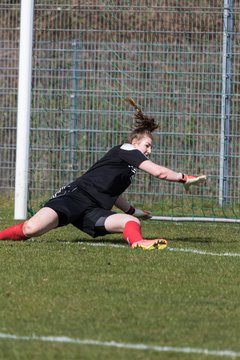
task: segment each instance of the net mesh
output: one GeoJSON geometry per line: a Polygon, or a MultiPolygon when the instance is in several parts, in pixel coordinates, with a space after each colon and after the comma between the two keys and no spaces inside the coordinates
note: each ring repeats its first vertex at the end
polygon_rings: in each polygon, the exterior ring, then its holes
{"type": "MultiPolygon", "coordinates": [[[[198,6],[194,0],[162,0],[160,5],[157,0],[87,1],[35,1],[34,13],[34,33],[32,87],[31,136],[29,193],[29,207],[34,211],[57,189],[83,173],[111,147],[125,141],[134,124],[133,110],[125,101],[126,97],[132,97],[147,115],[154,117],[161,127],[155,132],[152,160],[171,169],[191,174],[206,174],[209,178],[207,184],[186,194],[181,185],[164,182],[139,172],[127,193],[128,199],[154,208],[159,215],[182,216],[239,217],[239,167],[240,163],[239,118],[239,73],[240,7],[234,6],[234,30],[232,54],[230,135],[231,139],[228,160],[229,171],[228,178],[229,188],[227,205],[219,207],[219,189],[222,93],[223,32],[224,1],[213,1],[203,0],[198,6]]],[[[2,56],[2,73],[7,73],[2,96],[7,105],[1,107],[4,120],[1,130],[2,143],[1,156],[1,169],[3,176],[0,181],[2,189],[13,188],[17,81],[17,61],[19,6],[8,1],[8,6],[0,5],[3,29],[10,20],[11,40],[5,29],[2,35],[6,54],[6,64],[2,56]]]]}

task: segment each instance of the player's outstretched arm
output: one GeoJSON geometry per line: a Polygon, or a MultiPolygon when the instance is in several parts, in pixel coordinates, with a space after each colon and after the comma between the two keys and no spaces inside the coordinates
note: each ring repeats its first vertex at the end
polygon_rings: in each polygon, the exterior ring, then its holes
{"type": "Polygon", "coordinates": [[[140,169],[162,180],[177,182],[183,183],[184,185],[185,190],[188,191],[191,186],[194,185],[199,185],[205,182],[207,178],[206,175],[194,176],[188,175],[178,172],[176,172],[172,170],[165,167],[159,165],[149,160],[146,160],[140,164],[139,169],[140,169]]]}

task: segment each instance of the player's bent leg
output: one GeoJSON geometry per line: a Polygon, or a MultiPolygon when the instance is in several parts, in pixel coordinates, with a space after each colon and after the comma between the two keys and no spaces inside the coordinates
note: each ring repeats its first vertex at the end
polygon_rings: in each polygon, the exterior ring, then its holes
{"type": "Polygon", "coordinates": [[[129,244],[133,248],[140,248],[145,250],[162,249],[167,248],[167,240],[161,238],[157,239],[150,239],[152,240],[143,239],[141,231],[140,222],[138,219],[133,216],[124,214],[116,214],[108,216],[105,221],[104,225],[107,231],[111,233],[123,232],[123,237],[129,244]]]}
{"type": "Polygon", "coordinates": [[[43,207],[43,208],[39,210],[36,214],[24,223],[23,228],[23,232],[27,238],[29,238],[35,236],[39,236],[57,227],[59,222],[58,215],[54,210],[48,207],[43,207]]]}

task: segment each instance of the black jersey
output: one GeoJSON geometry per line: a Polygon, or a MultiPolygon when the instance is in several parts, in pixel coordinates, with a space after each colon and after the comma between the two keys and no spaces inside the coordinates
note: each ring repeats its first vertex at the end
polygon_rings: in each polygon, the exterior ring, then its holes
{"type": "Polygon", "coordinates": [[[78,188],[83,190],[92,197],[97,204],[105,209],[111,209],[118,197],[120,195],[126,190],[131,183],[131,178],[136,174],[136,170],[143,161],[148,160],[148,158],[131,144],[122,144],[114,147],[110,150],[99,160],[83,175],[74,181],[74,183],[78,188]]]}

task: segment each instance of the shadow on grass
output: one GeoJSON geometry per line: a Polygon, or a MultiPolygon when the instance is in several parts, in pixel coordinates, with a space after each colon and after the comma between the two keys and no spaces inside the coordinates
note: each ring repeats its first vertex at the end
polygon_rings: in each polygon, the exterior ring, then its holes
{"type": "Polygon", "coordinates": [[[227,238],[227,240],[224,236],[224,238],[215,237],[217,238],[207,237],[180,237],[178,238],[173,238],[168,240],[171,241],[181,242],[198,243],[206,244],[217,243],[235,243],[239,241],[236,239],[227,238]]]}
{"type": "MultiPolygon", "coordinates": [[[[167,239],[169,244],[173,242],[197,243],[205,244],[218,243],[226,243],[226,240],[221,240],[208,237],[209,238],[193,237],[180,237],[176,238],[169,238],[167,239]]],[[[72,243],[91,244],[95,243],[96,245],[101,244],[105,245],[109,244],[116,245],[124,245],[128,246],[128,244],[122,239],[105,239],[101,238],[97,239],[78,239],[80,238],[73,240],[70,241],[72,243]]],[[[65,240],[57,240],[60,242],[70,242],[66,240],[65,240]]],[[[233,241],[227,241],[230,242],[235,242],[233,241]]],[[[155,239],[153,238],[148,238],[151,239],[155,239]]]]}
{"type": "MultiPolygon", "coordinates": [[[[96,245],[99,244],[103,244],[124,245],[128,246],[126,242],[122,239],[113,239],[115,238],[108,239],[104,238],[92,239],[82,239],[76,238],[78,239],[68,240],[58,240],[56,241],[63,242],[79,243],[84,244],[91,244],[95,243],[96,245]]],[[[222,240],[215,239],[208,237],[209,238],[194,237],[180,237],[176,238],[168,238],[168,243],[175,242],[198,243],[206,243],[225,242],[222,240]]],[[[152,238],[148,238],[150,239],[154,239],[153,236],[152,238]]]]}

